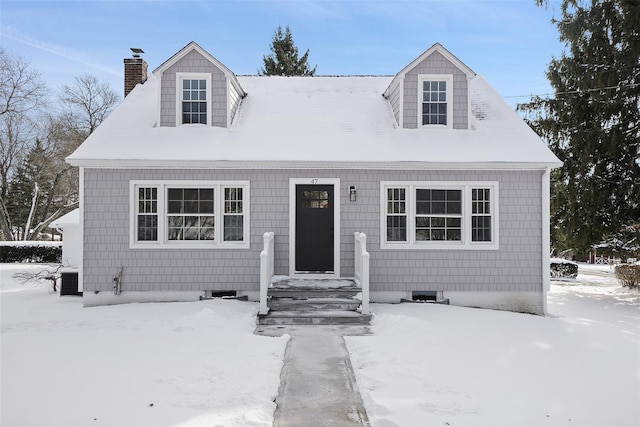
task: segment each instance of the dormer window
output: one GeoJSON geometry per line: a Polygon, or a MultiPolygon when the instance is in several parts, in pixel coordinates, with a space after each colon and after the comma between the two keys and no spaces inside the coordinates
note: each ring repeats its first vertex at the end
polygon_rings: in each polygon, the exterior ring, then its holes
{"type": "Polygon", "coordinates": [[[211,78],[209,74],[176,73],[176,86],[179,90],[177,110],[178,125],[195,124],[209,124],[211,95],[210,97],[211,78]]]}
{"type": "Polygon", "coordinates": [[[183,93],[182,108],[183,124],[198,123],[205,124],[207,123],[206,116],[207,109],[206,94],[206,80],[190,79],[185,79],[183,82],[183,93]]]}
{"type": "Polygon", "coordinates": [[[419,92],[418,96],[419,102],[419,122],[423,126],[438,126],[451,127],[453,122],[452,113],[452,107],[453,103],[452,94],[452,75],[419,75],[419,92]]]}

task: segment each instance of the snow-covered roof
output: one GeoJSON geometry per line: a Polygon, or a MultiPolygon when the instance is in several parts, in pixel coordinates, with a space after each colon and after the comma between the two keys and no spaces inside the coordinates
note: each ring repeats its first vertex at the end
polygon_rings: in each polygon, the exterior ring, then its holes
{"type": "Polygon", "coordinates": [[[238,114],[229,128],[195,125],[172,127],[158,127],[159,80],[152,75],[145,84],[137,86],[105,121],[67,160],[77,166],[150,167],[321,167],[428,168],[435,167],[470,168],[501,167],[510,168],[555,167],[561,164],[541,140],[480,75],[469,79],[470,105],[469,129],[401,129],[396,126],[390,105],[382,95],[393,77],[267,77],[261,76],[237,77],[248,94],[242,101],[238,114]]]}
{"type": "Polygon", "coordinates": [[[52,222],[50,225],[51,228],[62,229],[66,227],[75,226],[79,226],[80,222],[80,209],[74,209],[61,217],[52,222]]]}

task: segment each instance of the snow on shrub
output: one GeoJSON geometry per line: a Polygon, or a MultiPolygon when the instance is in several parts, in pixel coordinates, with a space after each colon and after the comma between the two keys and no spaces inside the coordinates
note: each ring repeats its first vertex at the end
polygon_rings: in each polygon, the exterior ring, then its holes
{"type": "Polygon", "coordinates": [[[578,274],[578,265],[574,262],[559,258],[552,258],[550,261],[550,268],[551,276],[555,278],[576,278],[578,274]]]}
{"type": "Polygon", "coordinates": [[[621,283],[623,287],[636,288],[640,288],[640,265],[623,264],[615,266],[615,273],[616,277],[621,283]]]}
{"type": "Polygon", "coordinates": [[[62,258],[62,242],[24,241],[18,241],[16,242],[0,242],[0,263],[60,263],[62,258]]]}

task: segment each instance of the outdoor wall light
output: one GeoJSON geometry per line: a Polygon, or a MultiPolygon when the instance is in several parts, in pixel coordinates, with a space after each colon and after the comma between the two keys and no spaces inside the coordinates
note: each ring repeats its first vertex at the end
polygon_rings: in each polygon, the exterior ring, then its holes
{"type": "Polygon", "coordinates": [[[356,187],[355,185],[351,185],[350,187],[349,185],[349,198],[351,202],[355,202],[356,200],[356,187]]]}

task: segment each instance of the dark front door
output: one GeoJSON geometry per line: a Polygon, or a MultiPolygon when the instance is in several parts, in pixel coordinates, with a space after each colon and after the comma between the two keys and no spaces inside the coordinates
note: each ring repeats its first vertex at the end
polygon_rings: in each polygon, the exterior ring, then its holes
{"type": "Polygon", "coordinates": [[[334,216],[333,195],[334,189],[333,185],[296,185],[296,205],[295,270],[302,272],[334,272],[334,216]]]}

